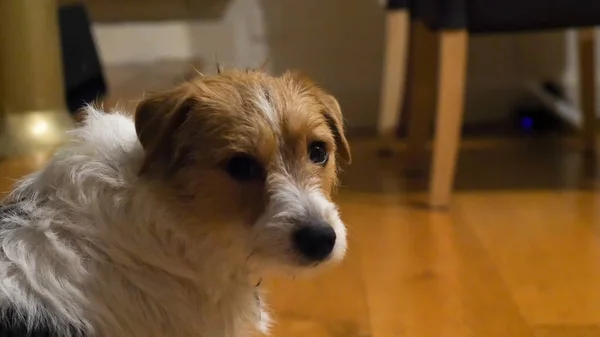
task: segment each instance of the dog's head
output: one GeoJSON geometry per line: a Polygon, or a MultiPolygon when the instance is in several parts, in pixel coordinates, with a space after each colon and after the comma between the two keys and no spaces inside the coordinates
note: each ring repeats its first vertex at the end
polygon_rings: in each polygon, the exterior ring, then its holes
{"type": "Polygon", "coordinates": [[[344,134],[342,114],[336,99],[300,75],[287,73],[280,77],[272,77],[260,72],[229,71],[218,75],[198,78],[165,92],[149,96],[140,103],[135,113],[135,124],[139,139],[145,151],[145,160],[139,174],[167,185],[169,192],[164,192],[181,207],[181,212],[193,220],[181,226],[188,236],[205,235],[211,231],[226,233],[228,244],[239,246],[244,253],[260,261],[291,267],[311,266],[342,258],[346,249],[346,230],[330,197],[337,184],[337,161],[350,162],[350,149],[344,134]]]}

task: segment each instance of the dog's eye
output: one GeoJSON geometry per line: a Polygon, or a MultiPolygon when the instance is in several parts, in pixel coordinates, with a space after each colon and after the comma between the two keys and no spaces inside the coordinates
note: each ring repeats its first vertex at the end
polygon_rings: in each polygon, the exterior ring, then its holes
{"type": "Polygon", "coordinates": [[[329,156],[324,143],[320,141],[315,141],[310,144],[308,151],[309,157],[312,162],[316,164],[324,166],[328,162],[329,156]]]}
{"type": "Polygon", "coordinates": [[[248,155],[241,154],[233,157],[227,162],[226,166],[226,170],[231,177],[239,181],[249,181],[258,179],[262,179],[264,176],[264,172],[262,167],[255,159],[248,155]]]}

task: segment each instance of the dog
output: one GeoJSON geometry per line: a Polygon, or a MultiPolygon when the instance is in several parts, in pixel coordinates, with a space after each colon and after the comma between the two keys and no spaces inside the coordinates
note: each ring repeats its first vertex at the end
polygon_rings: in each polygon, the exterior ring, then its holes
{"type": "Polygon", "coordinates": [[[106,113],[90,106],[83,124],[70,132],[69,142],[59,149],[44,168],[20,180],[4,202],[0,214],[0,307],[2,336],[189,337],[242,337],[268,331],[270,319],[256,283],[268,271],[296,273],[342,260],[347,246],[345,226],[331,197],[338,185],[337,172],[341,162],[351,163],[351,156],[340,107],[335,98],[303,76],[290,71],[276,78],[259,71],[228,70],[216,75],[200,76],[165,91],[148,95],[139,103],[133,116],[118,112],[106,113]]]}

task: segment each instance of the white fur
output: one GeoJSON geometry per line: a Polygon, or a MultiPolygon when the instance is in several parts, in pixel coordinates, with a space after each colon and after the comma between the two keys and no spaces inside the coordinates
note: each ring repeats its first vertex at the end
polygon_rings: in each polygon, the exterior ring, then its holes
{"type": "Polygon", "coordinates": [[[265,89],[260,89],[256,89],[253,95],[254,104],[264,113],[264,115],[272,127],[278,128],[279,119],[276,111],[272,104],[269,100],[267,96],[268,95],[264,90],[265,89]]]}
{"type": "MultiPolygon", "coordinates": [[[[271,196],[268,208],[254,227],[257,246],[261,247],[263,257],[271,258],[274,263],[280,268],[289,265],[295,265],[294,261],[299,258],[290,246],[289,238],[295,228],[294,222],[298,220],[313,219],[322,220],[332,226],[336,234],[336,242],[329,260],[334,262],[342,259],[345,254],[347,246],[346,237],[346,229],[340,218],[336,206],[326,199],[318,188],[318,181],[295,181],[292,175],[285,171],[272,174],[267,182],[269,189],[276,192],[271,196]]],[[[277,167],[286,167],[282,163],[277,167]]]]}
{"type": "MultiPolygon", "coordinates": [[[[16,201],[19,211],[0,220],[0,308],[8,306],[16,307],[32,326],[45,320],[61,333],[73,326],[84,334],[103,337],[179,337],[194,336],[217,337],[244,337],[257,330],[267,332],[270,318],[256,298],[256,289],[248,276],[254,271],[236,263],[227,261],[222,246],[209,237],[204,242],[193,241],[174,230],[172,225],[179,220],[157,197],[149,184],[137,175],[143,159],[143,150],[137,139],[133,121],[124,115],[101,113],[90,108],[85,125],[71,132],[72,141],[55,155],[46,167],[22,180],[8,199],[16,201]]],[[[268,183],[275,185],[278,192],[273,196],[268,209],[253,229],[257,247],[273,247],[273,257],[290,251],[289,235],[290,227],[281,223],[283,219],[304,214],[313,214],[327,220],[335,229],[338,239],[330,260],[341,259],[346,248],[345,229],[334,206],[315,188],[295,182],[289,175],[282,174],[271,177],[268,183]]]]}

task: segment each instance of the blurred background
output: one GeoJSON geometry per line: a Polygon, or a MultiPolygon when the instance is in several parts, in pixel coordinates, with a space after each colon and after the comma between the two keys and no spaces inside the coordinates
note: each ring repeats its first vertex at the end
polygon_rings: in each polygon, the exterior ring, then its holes
{"type": "MultiPolygon", "coordinates": [[[[162,61],[199,62],[202,72],[214,73],[217,60],[227,66],[244,67],[260,67],[268,57],[268,70],[276,74],[291,68],[301,69],[334,93],[343,105],[349,129],[373,135],[376,128],[380,95],[383,56],[385,43],[385,10],[376,0],[353,1],[331,0],[326,2],[294,0],[245,0],[217,1],[211,0],[143,1],[143,7],[136,1],[87,0],[86,4],[94,21],[92,27],[101,59],[107,68],[122,65],[148,65],[162,61]],[[196,1],[197,15],[190,13],[196,1]]],[[[484,35],[473,38],[469,47],[469,72],[465,120],[467,124],[504,121],[508,119],[512,110],[527,93],[527,82],[556,81],[566,86],[568,93],[575,99],[577,87],[577,59],[574,33],[565,31],[551,31],[533,34],[516,34],[484,35]]]]}
{"type": "Polygon", "coordinates": [[[598,194],[597,125],[598,57],[595,26],[600,24],[600,3],[595,0],[509,0],[501,2],[485,0],[84,0],[0,0],[0,189],[8,191],[13,179],[40,167],[62,139],[62,132],[78,119],[78,110],[86,103],[97,102],[106,108],[132,112],[143,93],[171,87],[198,72],[215,74],[217,62],[227,67],[258,68],[267,60],[266,71],[277,75],[289,69],[300,69],[339,98],[355,160],[342,171],[342,188],[336,198],[349,229],[350,251],[345,263],[311,279],[266,279],[276,320],[273,336],[350,337],[508,336],[563,337],[600,336],[600,206],[598,194]]]}

